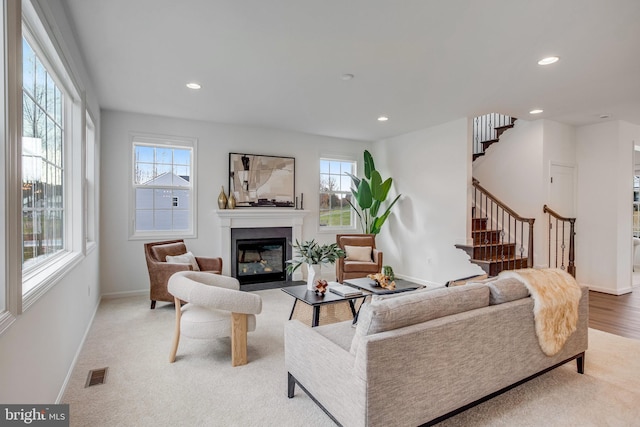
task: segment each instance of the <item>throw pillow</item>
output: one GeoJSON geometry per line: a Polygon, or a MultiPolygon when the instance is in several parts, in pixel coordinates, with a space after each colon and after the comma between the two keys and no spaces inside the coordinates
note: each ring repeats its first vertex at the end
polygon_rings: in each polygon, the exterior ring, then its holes
{"type": "Polygon", "coordinates": [[[194,255],[190,252],[186,253],[181,255],[171,256],[166,256],[166,261],[169,263],[173,263],[190,264],[195,272],[200,270],[194,255]]]}
{"type": "Polygon", "coordinates": [[[372,260],[372,247],[368,246],[351,246],[345,245],[346,256],[345,260],[350,261],[359,261],[364,262],[372,260]]]}
{"type": "Polygon", "coordinates": [[[507,278],[503,279],[499,279],[486,283],[490,290],[490,305],[495,305],[504,303],[528,297],[529,296],[529,292],[525,285],[515,278],[507,278]]]}
{"type": "Polygon", "coordinates": [[[373,299],[369,302],[364,303],[359,312],[355,335],[352,342],[350,352],[355,355],[364,337],[381,332],[392,330],[463,312],[489,306],[489,290],[486,285],[475,284],[461,287],[445,288],[420,292],[404,292],[393,298],[385,299],[373,299]]]}

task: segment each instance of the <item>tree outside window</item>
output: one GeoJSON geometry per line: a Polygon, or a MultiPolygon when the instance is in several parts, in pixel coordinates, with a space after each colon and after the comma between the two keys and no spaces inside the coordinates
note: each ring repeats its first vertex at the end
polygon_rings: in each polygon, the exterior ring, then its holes
{"type": "Polygon", "coordinates": [[[319,204],[320,208],[319,217],[319,223],[321,227],[344,228],[353,228],[354,219],[352,210],[347,200],[350,200],[352,196],[350,191],[351,181],[349,177],[346,173],[356,174],[356,161],[351,161],[328,159],[320,159],[320,175],[319,204]]]}
{"type": "Polygon", "coordinates": [[[64,138],[63,117],[63,94],[38,56],[27,41],[23,37],[23,127],[22,150],[22,232],[23,266],[29,268],[42,262],[50,256],[63,250],[64,246],[64,169],[63,142],[64,138]]]}

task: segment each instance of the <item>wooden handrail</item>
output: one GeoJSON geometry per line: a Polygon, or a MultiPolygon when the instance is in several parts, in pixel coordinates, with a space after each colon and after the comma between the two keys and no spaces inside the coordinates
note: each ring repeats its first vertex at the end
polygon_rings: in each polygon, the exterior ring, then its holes
{"type": "Polygon", "coordinates": [[[548,213],[557,219],[564,221],[575,221],[576,219],[577,218],[572,218],[564,217],[560,215],[545,204],[543,207],[543,211],[544,213],[548,213]]]}
{"type": "Polygon", "coordinates": [[[473,186],[482,192],[491,199],[504,210],[508,212],[512,216],[519,221],[528,222],[529,224],[533,224],[536,218],[526,218],[521,216],[514,211],[510,208],[494,195],[487,190],[483,187],[482,187],[477,179],[473,178],[472,181],[473,186]]]}
{"type": "Polygon", "coordinates": [[[506,269],[512,269],[509,265],[512,255],[506,246],[513,244],[512,248],[519,244],[520,259],[525,259],[524,253],[526,244],[526,257],[527,267],[533,267],[534,245],[534,226],[535,218],[526,218],[521,216],[481,185],[477,179],[472,178],[472,184],[475,190],[474,195],[474,205],[472,217],[476,219],[476,207],[482,214],[486,213],[486,217],[500,226],[498,237],[491,237],[489,231],[484,231],[484,241],[477,245],[474,242],[474,247],[484,248],[484,255],[488,254],[490,258],[499,258],[507,263],[506,269]],[[527,243],[525,239],[524,224],[528,225],[527,243]],[[481,193],[479,199],[475,192],[481,193]],[[483,197],[484,199],[484,212],[483,209],[483,197]]]}
{"type": "MultiPolygon", "coordinates": [[[[556,266],[557,268],[558,254],[557,240],[558,236],[558,222],[569,223],[569,242],[568,259],[567,272],[575,278],[576,277],[575,254],[575,226],[576,218],[563,217],[546,205],[543,206],[543,212],[549,214],[549,234],[548,241],[549,247],[548,251],[549,263],[549,267],[551,267],[551,258],[552,250],[551,240],[552,228],[551,217],[554,217],[556,221],[556,243],[555,254],[556,266]]],[[[560,268],[564,269],[564,252],[565,248],[563,242],[560,258],[561,256],[561,264],[560,268]]],[[[562,228],[564,237],[564,225],[563,223],[562,228]]]]}

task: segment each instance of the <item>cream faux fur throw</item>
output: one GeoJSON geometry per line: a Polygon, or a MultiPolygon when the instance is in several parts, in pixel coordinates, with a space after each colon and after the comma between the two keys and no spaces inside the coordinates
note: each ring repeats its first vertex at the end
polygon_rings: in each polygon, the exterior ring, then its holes
{"type": "Polygon", "coordinates": [[[534,301],[534,311],[535,329],[541,349],[547,356],[552,356],[559,352],[568,338],[576,329],[578,318],[578,307],[581,294],[581,289],[573,277],[562,269],[521,269],[520,270],[504,271],[499,274],[499,278],[514,278],[522,282],[527,288],[534,301]]]}

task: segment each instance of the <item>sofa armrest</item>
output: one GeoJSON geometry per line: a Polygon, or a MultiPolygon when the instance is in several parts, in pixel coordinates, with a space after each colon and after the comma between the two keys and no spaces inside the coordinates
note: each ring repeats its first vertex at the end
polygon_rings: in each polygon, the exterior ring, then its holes
{"type": "Polygon", "coordinates": [[[365,425],[366,382],[356,376],[354,372],[355,358],[349,352],[316,331],[296,320],[285,322],[285,366],[287,371],[335,418],[343,425],[365,425]]]}
{"type": "Polygon", "coordinates": [[[383,252],[378,250],[374,248],[372,252],[373,262],[378,264],[379,267],[382,267],[383,259],[383,252]]]}

